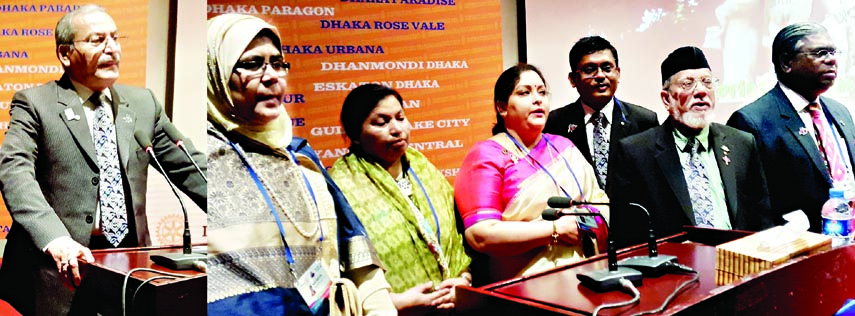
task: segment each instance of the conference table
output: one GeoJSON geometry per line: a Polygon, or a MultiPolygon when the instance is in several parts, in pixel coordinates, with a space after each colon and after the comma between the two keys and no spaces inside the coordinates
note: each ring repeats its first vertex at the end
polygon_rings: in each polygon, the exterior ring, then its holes
{"type": "MultiPolygon", "coordinates": [[[[182,253],[182,246],[127,248],[97,250],[92,251],[95,262],[81,264],[82,279],[72,303],[71,314],[81,314],[90,315],[96,313],[103,315],[180,315],[184,316],[199,315],[206,315],[207,275],[203,272],[192,270],[173,270],[152,262],[149,256],[159,254],[182,253]],[[180,275],[173,278],[151,279],[165,274],[148,271],[135,271],[128,279],[126,287],[124,285],[126,275],[135,268],[145,268],[180,275]],[[125,289],[125,304],[122,303],[122,293],[123,285],[125,289]]],[[[194,245],[193,253],[206,253],[206,245],[194,245]]]]}
{"type": "MultiPolygon", "coordinates": [[[[746,276],[730,284],[716,285],[716,245],[747,236],[750,232],[721,230],[687,227],[685,232],[658,240],[659,255],[676,255],[680,264],[687,265],[698,272],[699,281],[684,288],[660,315],[833,315],[849,299],[855,298],[855,244],[795,258],[768,270],[746,276]]],[[[620,291],[597,293],[581,285],[576,276],[579,273],[607,268],[607,259],[605,253],[573,264],[532,275],[478,287],[460,286],[456,294],[458,315],[590,315],[598,305],[623,302],[632,299],[631,293],[620,291]]],[[[598,315],[631,315],[639,312],[657,309],[679,285],[693,278],[693,274],[669,273],[656,278],[645,277],[639,287],[640,301],[636,304],[619,308],[601,310],[598,315]]],[[[618,260],[634,256],[647,256],[646,244],[618,250],[618,260]]]]}

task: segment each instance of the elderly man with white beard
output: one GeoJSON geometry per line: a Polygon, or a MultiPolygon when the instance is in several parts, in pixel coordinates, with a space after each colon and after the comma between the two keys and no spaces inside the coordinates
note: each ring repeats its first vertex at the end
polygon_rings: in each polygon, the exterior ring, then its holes
{"type": "Polygon", "coordinates": [[[718,123],[712,123],[716,102],[715,90],[717,82],[703,53],[699,48],[687,46],[676,49],[663,61],[661,68],[663,87],[659,95],[670,115],[661,126],[624,139],[618,143],[615,171],[610,182],[614,185],[612,193],[613,210],[611,226],[618,246],[622,247],[647,242],[647,217],[643,211],[626,203],[636,203],[642,205],[649,211],[657,238],[679,233],[685,225],[722,229],[761,230],[771,226],[767,186],[755,141],[752,135],[718,123]]]}

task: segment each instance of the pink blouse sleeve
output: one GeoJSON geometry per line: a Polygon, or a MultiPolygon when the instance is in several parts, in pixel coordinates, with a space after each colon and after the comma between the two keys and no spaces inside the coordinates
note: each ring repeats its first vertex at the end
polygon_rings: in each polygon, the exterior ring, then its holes
{"type": "Polygon", "coordinates": [[[493,219],[502,220],[502,203],[501,199],[503,179],[503,164],[501,160],[506,156],[502,152],[502,146],[492,141],[483,141],[475,144],[464,160],[455,181],[454,189],[456,202],[466,229],[483,220],[493,219]]]}

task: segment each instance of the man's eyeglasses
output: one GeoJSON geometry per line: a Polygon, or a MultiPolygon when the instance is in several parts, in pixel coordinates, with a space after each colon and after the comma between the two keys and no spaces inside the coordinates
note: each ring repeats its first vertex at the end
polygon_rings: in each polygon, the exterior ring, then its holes
{"type": "Polygon", "coordinates": [[[698,79],[691,78],[687,78],[676,82],[676,84],[682,89],[688,91],[692,91],[696,88],[698,83],[700,83],[709,90],[714,90],[716,87],[719,81],[717,78],[709,77],[698,79]]]}
{"type": "Polygon", "coordinates": [[[589,77],[596,75],[598,71],[602,71],[605,74],[610,74],[615,70],[616,66],[610,63],[606,64],[600,65],[586,65],[578,69],[577,71],[584,75],[589,77]]]}
{"type": "Polygon", "coordinates": [[[280,60],[272,60],[268,62],[259,59],[259,60],[238,61],[235,66],[236,70],[241,70],[249,76],[261,76],[264,72],[267,65],[275,72],[277,76],[282,77],[286,76],[288,74],[290,67],[290,63],[280,60]]]}
{"type": "Polygon", "coordinates": [[[833,56],[837,56],[843,52],[835,49],[818,49],[820,50],[805,52],[799,52],[796,54],[805,54],[817,59],[824,59],[833,56]]]}
{"type": "Polygon", "coordinates": [[[108,39],[112,39],[115,44],[120,45],[120,40],[126,40],[128,36],[120,36],[116,34],[95,34],[88,38],[88,39],[72,41],[76,43],[82,42],[87,43],[93,47],[97,48],[101,47],[107,43],[108,39]]]}

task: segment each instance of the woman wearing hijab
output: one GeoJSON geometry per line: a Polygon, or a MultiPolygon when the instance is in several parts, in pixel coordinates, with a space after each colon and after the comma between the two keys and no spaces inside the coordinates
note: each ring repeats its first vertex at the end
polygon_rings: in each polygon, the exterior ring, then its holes
{"type": "Polygon", "coordinates": [[[340,117],[345,133],[350,143],[349,152],[334,163],[330,173],[342,190],[358,216],[365,223],[369,236],[376,246],[379,256],[386,268],[386,277],[392,287],[392,300],[401,315],[424,315],[452,310],[454,306],[454,285],[471,285],[471,276],[468,271],[470,259],[464,251],[462,234],[458,231],[455,216],[453,188],[444,176],[423,154],[408,146],[411,127],[402,107],[403,99],[396,90],[377,84],[366,84],[353,89],[344,100],[340,117]]]}
{"type": "Polygon", "coordinates": [[[208,20],[207,50],[208,54],[208,87],[207,91],[209,184],[208,199],[208,315],[328,315],[396,314],[380,264],[363,227],[305,139],[292,136],[290,119],[281,101],[285,93],[285,78],[291,66],[282,59],[278,29],[255,17],[235,14],[225,14],[208,20]]]}

